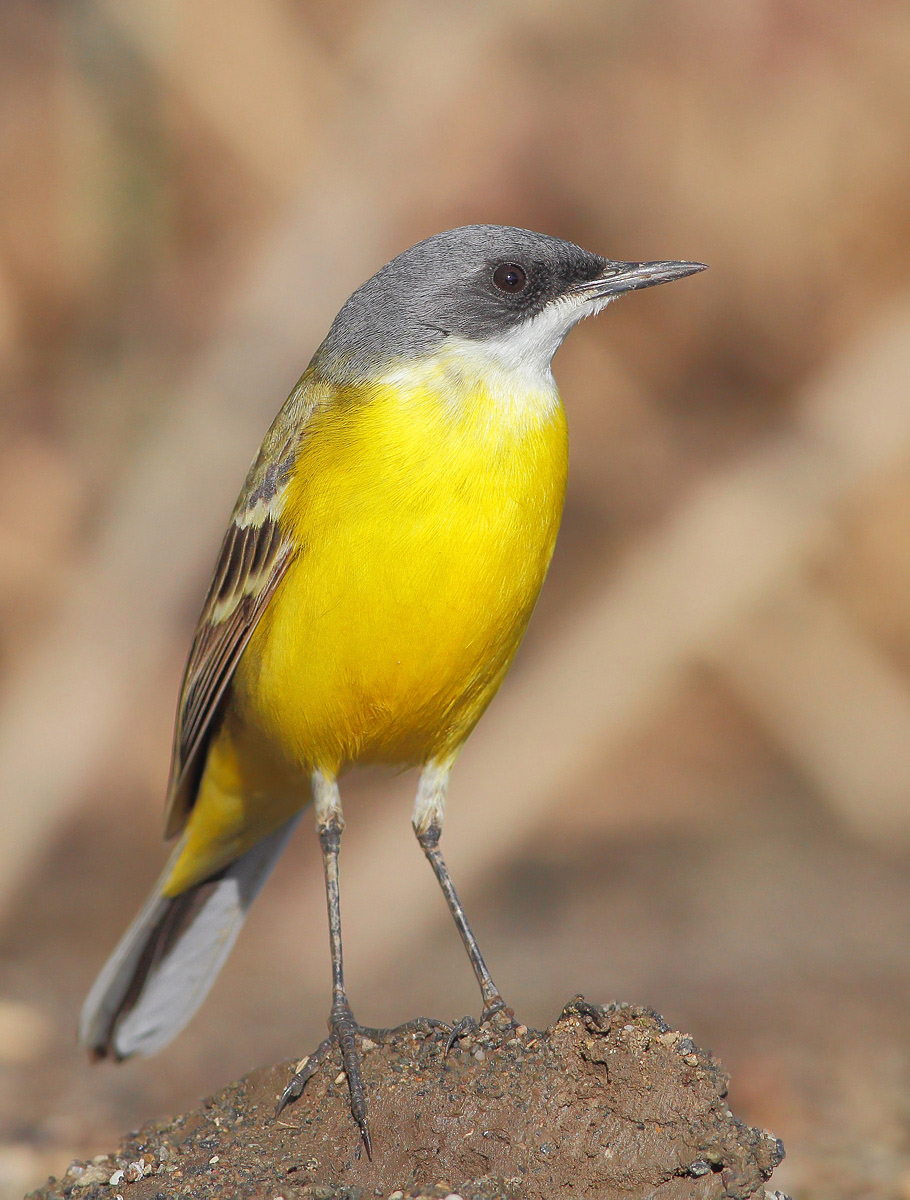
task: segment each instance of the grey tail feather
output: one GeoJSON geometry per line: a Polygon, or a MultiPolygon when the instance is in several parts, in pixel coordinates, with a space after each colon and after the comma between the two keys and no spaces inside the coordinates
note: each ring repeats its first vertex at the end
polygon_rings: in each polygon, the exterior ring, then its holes
{"type": "Polygon", "coordinates": [[[105,964],[83,1005],[79,1025],[79,1040],[98,1057],[112,1055],[120,1060],[134,1054],[151,1055],[168,1044],[187,1023],[204,1000],[235,941],[252,902],[260,890],[299,819],[297,814],[213,877],[173,898],[161,896],[160,882],[105,964]]]}

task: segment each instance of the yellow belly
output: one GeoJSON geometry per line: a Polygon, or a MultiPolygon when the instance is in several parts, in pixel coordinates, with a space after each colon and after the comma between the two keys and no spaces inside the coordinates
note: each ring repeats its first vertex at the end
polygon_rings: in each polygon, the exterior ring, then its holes
{"type": "Polygon", "coordinates": [[[566,477],[566,432],[561,406],[552,399],[534,419],[491,419],[492,398],[475,391],[457,406],[427,390],[404,393],[387,386],[362,404],[324,414],[305,447],[284,514],[295,526],[302,549],[264,615],[240,663],[233,689],[239,711],[302,768],[334,774],[347,763],[377,761],[407,766],[451,753],[463,742],[492,697],[516,651],[547,570],[560,520],[566,477]]]}
{"type": "Polygon", "coordinates": [[[282,515],[282,523],[293,531],[300,550],[264,613],[238,665],[221,731],[212,744],[195,806],[166,891],[172,895],[225,865],[293,814],[307,800],[307,774],[315,768],[334,776],[348,764],[374,762],[408,765],[452,758],[493,697],[520,643],[551,558],[564,499],[567,462],[566,422],[556,391],[494,397],[461,371],[433,374],[418,386],[384,385],[316,414],[309,423],[282,515]]]}

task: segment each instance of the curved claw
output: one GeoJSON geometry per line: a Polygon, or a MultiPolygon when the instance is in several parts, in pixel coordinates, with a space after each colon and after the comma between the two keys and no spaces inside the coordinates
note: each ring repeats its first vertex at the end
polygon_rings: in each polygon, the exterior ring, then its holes
{"type": "Polygon", "coordinates": [[[444,1052],[444,1056],[448,1056],[451,1051],[457,1042],[469,1032],[473,1035],[477,1034],[480,1028],[477,1021],[472,1016],[465,1016],[458,1021],[452,1028],[446,1041],[444,1052]]]}
{"type": "Polygon", "coordinates": [[[501,1018],[495,1022],[498,1033],[506,1029],[513,1031],[519,1026],[512,1009],[500,997],[491,1004],[483,1009],[479,1024],[473,1017],[465,1016],[454,1025],[446,1042],[445,1055],[449,1053],[456,1043],[469,1032],[476,1036],[484,1026],[492,1025],[495,1017],[501,1018]]]}
{"type": "Polygon", "coordinates": [[[300,1098],[307,1083],[330,1053],[335,1043],[335,1036],[333,1033],[323,1041],[294,1074],[283,1091],[277,1103],[275,1114],[276,1119],[289,1104],[300,1098]]]}

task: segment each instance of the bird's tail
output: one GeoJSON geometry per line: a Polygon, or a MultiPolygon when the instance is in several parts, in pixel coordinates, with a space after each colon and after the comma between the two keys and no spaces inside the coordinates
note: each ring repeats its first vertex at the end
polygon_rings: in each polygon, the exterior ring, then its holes
{"type": "Polygon", "coordinates": [[[236,939],[248,910],[274,865],[300,816],[296,815],[216,875],[173,898],[162,895],[161,884],[168,874],[169,866],[136,919],[128,929],[100,973],[84,1003],[79,1022],[79,1040],[99,1057],[154,1053],[171,1041],[185,1026],[205,998],[236,939]]]}

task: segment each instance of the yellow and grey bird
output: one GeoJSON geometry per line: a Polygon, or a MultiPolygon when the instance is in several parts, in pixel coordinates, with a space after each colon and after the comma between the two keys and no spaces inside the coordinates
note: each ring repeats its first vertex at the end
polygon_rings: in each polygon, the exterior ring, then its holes
{"type": "MultiPolygon", "coordinates": [[[[448,875],[439,844],[449,776],[458,752],[495,694],[519,646],[549,565],[561,517],[568,468],[565,414],[551,372],[551,359],[571,328],[622,294],[701,271],[699,262],[613,262],[563,240],[516,228],[477,224],[438,234],[401,253],[350,296],[264,439],[236,504],[189,654],[177,714],[165,834],[180,838],[150,898],[107,962],[83,1006],[79,1038],[99,1056],[155,1052],[180,1032],[204,999],[252,903],[311,797],[324,861],[333,976],[330,1030],[342,1053],[355,1118],[370,1149],[353,1018],[343,978],[337,861],[344,821],[337,779],[349,765],[369,763],[420,767],[412,828],[440,883],[480,984],[484,1020],[504,1007],[448,875]]],[[[282,1102],[301,1094],[307,1070],[289,1083],[282,1102]]]]}

